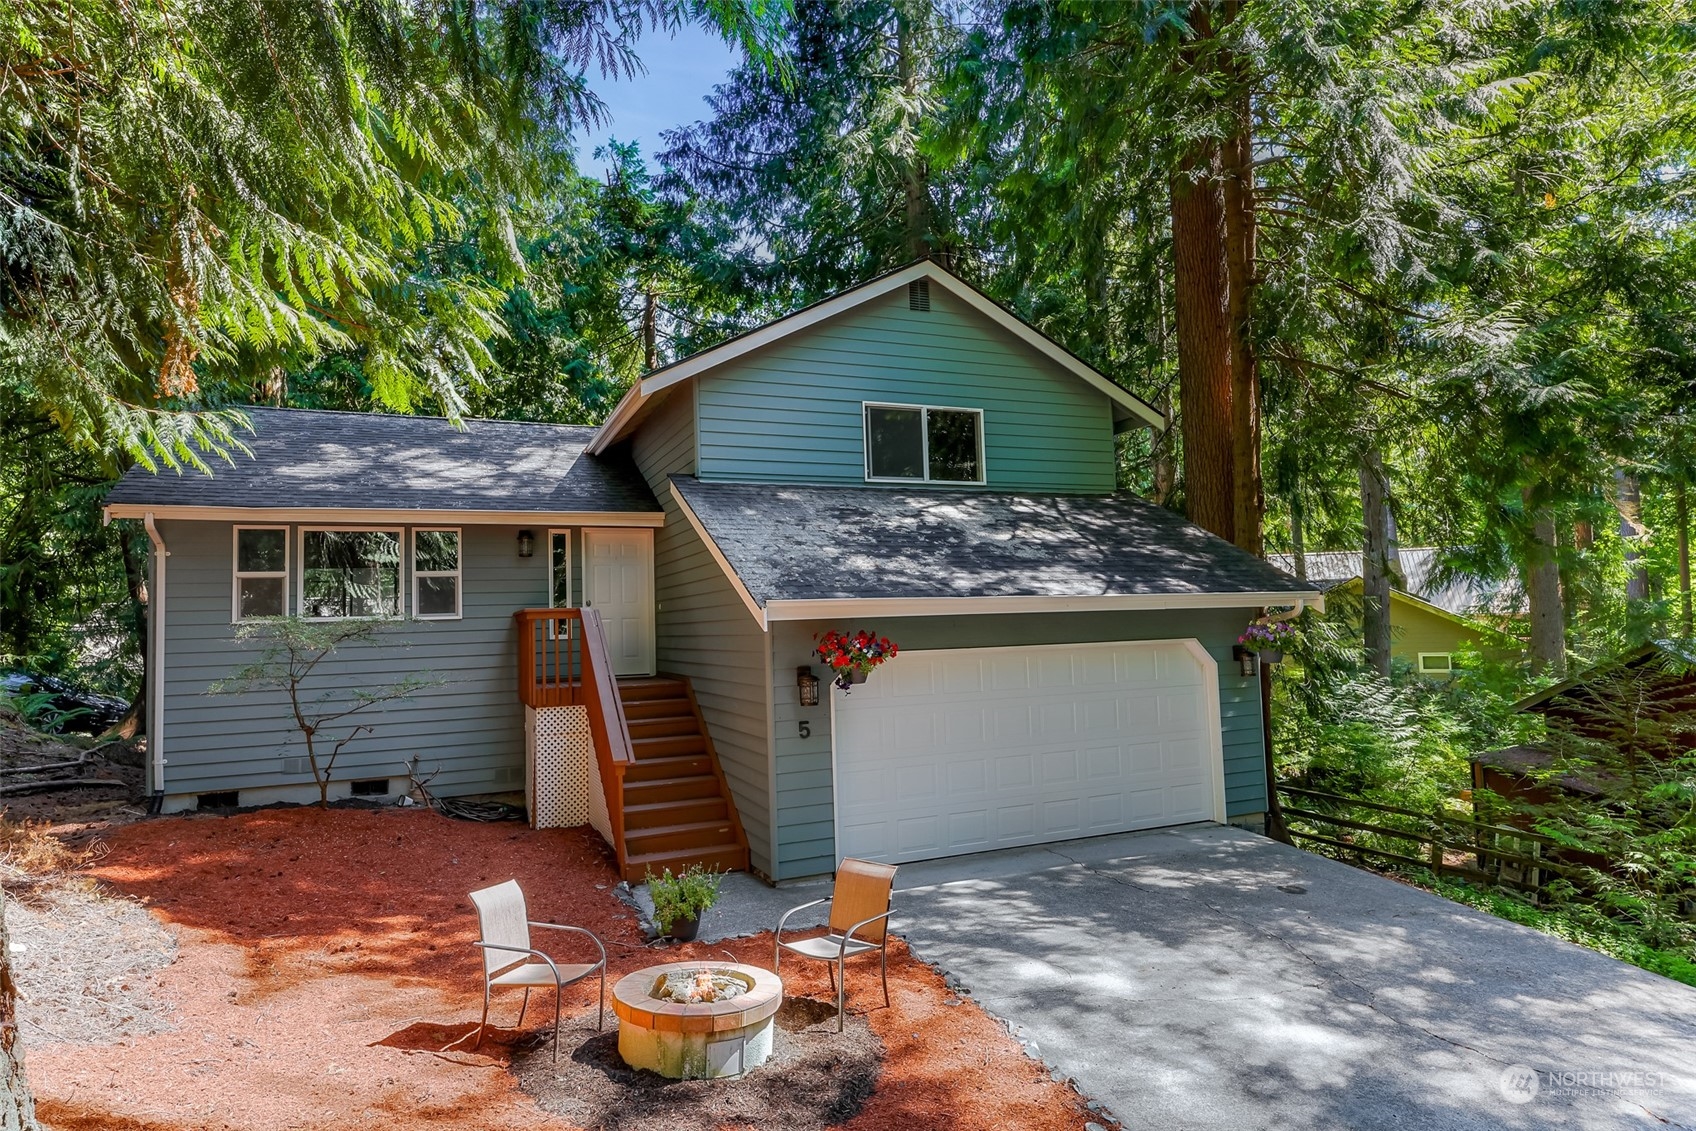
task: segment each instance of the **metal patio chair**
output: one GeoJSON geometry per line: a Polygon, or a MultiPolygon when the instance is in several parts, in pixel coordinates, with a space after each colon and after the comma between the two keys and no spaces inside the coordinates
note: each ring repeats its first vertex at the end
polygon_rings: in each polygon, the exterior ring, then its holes
{"type": "Polygon", "coordinates": [[[556,993],[553,1060],[557,1064],[559,1047],[558,1034],[563,988],[598,972],[600,979],[600,1010],[596,1026],[599,1031],[604,1025],[607,953],[599,938],[585,928],[528,920],[524,897],[516,879],[470,893],[470,897],[478,912],[481,939],[475,944],[482,949],[484,962],[484,1010],[473,1047],[479,1047],[488,1019],[491,990],[503,988],[523,988],[524,998],[516,1025],[522,1024],[532,988],[554,986],[556,993]],[[596,962],[584,964],[564,964],[531,947],[529,931],[530,927],[584,934],[593,943],[600,957],[596,962]]]}
{"type": "Polygon", "coordinates": [[[797,912],[827,902],[822,898],[790,909],[778,920],[774,942],[774,972],[778,972],[783,950],[829,963],[836,1000],[839,1032],[844,1029],[845,959],[876,950],[880,954],[885,1005],[889,1005],[887,974],[887,921],[891,912],[892,888],[896,867],[847,857],[839,866],[830,903],[827,934],[785,942],[781,934],[788,919],[797,912]]]}

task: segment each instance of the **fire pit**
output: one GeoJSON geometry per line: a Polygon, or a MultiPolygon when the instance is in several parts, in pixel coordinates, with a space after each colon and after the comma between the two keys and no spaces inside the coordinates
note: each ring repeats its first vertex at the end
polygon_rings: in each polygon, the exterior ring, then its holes
{"type": "Polygon", "coordinates": [[[644,968],[621,978],[613,988],[613,1007],[620,1020],[618,1046],[621,1057],[633,1068],[645,1068],[670,1078],[699,1079],[739,1076],[766,1061],[772,1050],[773,1019],[782,1003],[782,983],[775,973],[751,966],[731,963],[683,962],[644,968]]]}

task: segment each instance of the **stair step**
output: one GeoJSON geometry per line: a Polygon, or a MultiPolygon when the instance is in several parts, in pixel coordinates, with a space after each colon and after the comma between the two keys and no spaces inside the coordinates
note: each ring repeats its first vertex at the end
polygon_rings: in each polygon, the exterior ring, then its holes
{"type": "Polygon", "coordinates": [[[627,720],[633,723],[640,720],[675,717],[694,717],[688,698],[666,698],[629,700],[623,702],[624,713],[627,720]]]}
{"type": "Polygon", "coordinates": [[[626,782],[643,781],[704,775],[712,782],[716,791],[717,783],[710,758],[703,752],[700,753],[669,756],[639,757],[624,770],[626,782]]]}
{"type": "Polygon", "coordinates": [[[717,776],[708,773],[646,779],[632,779],[627,773],[624,789],[626,812],[635,807],[707,799],[723,800],[717,776]]]}
{"type": "Polygon", "coordinates": [[[748,869],[747,851],[737,844],[725,844],[708,848],[670,852],[657,852],[627,856],[624,871],[624,878],[631,883],[641,883],[649,870],[658,875],[668,868],[675,873],[695,864],[721,871],[738,871],[748,869]]]}
{"type": "Polygon", "coordinates": [[[637,738],[633,734],[631,745],[634,756],[638,761],[671,756],[704,754],[706,749],[706,739],[696,730],[691,733],[662,737],[637,738]]]}
{"type": "Polygon", "coordinates": [[[627,718],[628,731],[632,739],[642,739],[699,735],[699,723],[691,713],[677,716],[642,718],[627,718]]]}
{"type": "MultiPolygon", "coordinates": [[[[728,804],[717,791],[715,779],[715,789],[711,796],[664,800],[647,803],[630,803],[628,789],[624,812],[627,835],[638,829],[699,822],[728,822],[728,804]]],[[[687,781],[693,779],[673,779],[687,781]]]]}
{"type": "Polygon", "coordinates": [[[687,698],[687,685],[681,680],[665,677],[635,677],[618,680],[618,691],[622,701],[629,702],[674,698],[687,698]]]}
{"type": "Polygon", "coordinates": [[[626,844],[629,855],[637,855],[665,851],[677,851],[710,848],[735,842],[734,828],[728,820],[718,820],[651,827],[640,829],[626,829],[626,844]]]}

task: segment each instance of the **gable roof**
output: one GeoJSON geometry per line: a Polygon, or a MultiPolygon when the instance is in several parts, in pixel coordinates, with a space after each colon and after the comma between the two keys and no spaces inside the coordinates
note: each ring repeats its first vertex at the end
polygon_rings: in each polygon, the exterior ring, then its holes
{"type": "Polygon", "coordinates": [[[677,474],[668,482],[686,517],[696,526],[752,612],[761,622],[811,616],[1221,607],[1240,608],[1318,602],[1319,590],[1135,495],[1031,495],[983,491],[704,482],[677,474]]]}
{"type": "Polygon", "coordinates": [[[891,293],[920,279],[932,280],[1053,363],[1107,396],[1113,406],[1115,425],[1130,422],[1164,430],[1168,422],[1158,410],[1126,390],[970,284],[930,260],[922,260],[890,272],[646,374],[625,394],[587,449],[596,455],[627,436],[639,419],[644,405],[656,396],[707,371],[891,293]]]}
{"type": "Polygon", "coordinates": [[[1652,661],[1662,664],[1671,674],[1682,678],[1690,676],[1696,667],[1696,657],[1678,641],[1659,640],[1645,643],[1627,652],[1592,666],[1581,672],[1521,700],[1510,708],[1515,712],[1534,710],[1575,692],[1583,692],[1591,681],[1625,670],[1642,666],[1652,661]]]}
{"type": "MultiPolygon", "coordinates": [[[[1440,568],[1443,551],[1440,547],[1401,547],[1398,554],[1406,594],[1453,616],[1464,617],[1492,608],[1501,594],[1502,587],[1467,578],[1452,579],[1438,585],[1432,580],[1440,568]]],[[[1321,551],[1304,554],[1307,577],[1325,590],[1362,577],[1364,555],[1359,551],[1321,551]]],[[[1272,553],[1267,557],[1292,573],[1295,567],[1294,554],[1272,553]]]]}
{"type": "Polygon", "coordinates": [[[216,468],[214,474],[131,468],[106,497],[110,517],[139,517],[147,512],[213,518],[296,511],[309,519],[317,512],[394,512],[412,516],[628,514],[656,524],[663,518],[658,502],[627,456],[595,458],[584,454],[594,428],[472,419],[461,430],[446,418],[271,408],[248,408],[254,434],[242,438],[253,455],[216,468]]]}

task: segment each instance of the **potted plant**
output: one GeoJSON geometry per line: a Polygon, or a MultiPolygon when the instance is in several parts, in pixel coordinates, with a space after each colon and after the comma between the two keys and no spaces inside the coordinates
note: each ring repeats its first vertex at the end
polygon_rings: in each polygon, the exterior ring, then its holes
{"type": "Polygon", "coordinates": [[[653,919],[659,935],[679,941],[692,941],[697,936],[701,915],[716,903],[724,875],[715,870],[694,864],[674,875],[668,867],[660,877],[655,877],[650,870],[644,876],[653,905],[653,919]]]}
{"type": "Polygon", "coordinates": [[[879,637],[862,630],[851,634],[834,630],[815,636],[816,656],[835,673],[834,684],[846,692],[855,684],[864,683],[871,671],[898,653],[898,647],[886,637],[879,637]]]}
{"type": "Polygon", "coordinates": [[[1297,629],[1287,622],[1252,623],[1238,638],[1238,645],[1258,653],[1263,662],[1275,664],[1282,661],[1284,648],[1296,639],[1297,629]]]}

